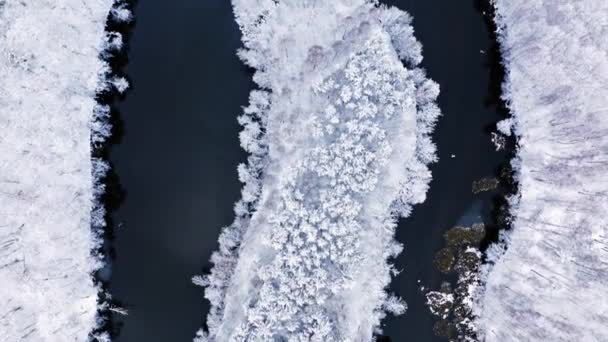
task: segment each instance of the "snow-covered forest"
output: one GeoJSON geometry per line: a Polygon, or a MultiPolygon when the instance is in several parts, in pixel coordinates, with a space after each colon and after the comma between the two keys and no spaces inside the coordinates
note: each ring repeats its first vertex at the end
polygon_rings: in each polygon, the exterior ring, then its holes
{"type": "MultiPolygon", "coordinates": [[[[191,280],[202,287],[211,307],[195,342],[287,341],[349,342],[372,341],[382,333],[383,318],[407,312],[407,303],[388,290],[392,278],[402,271],[392,264],[403,249],[418,241],[396,241],[397,219],[411,215],[414,205],[424,202],[432,177],[428,166],[438,160],[431,136],[441,112],[437,104],[439,86],[421,69],[422,46],[415,37],[413,18],[402,10],[381,5],[379,0],[231,0],[234,19],[227,1],[218,26],[226,34],[199,46],[221,50],[210,42],[237,41],[236,19],[244,47],[237,54],[252,71],[256,87],[240,114],[210,106],[203,115],[238,115],[240,145],[248,153],[246,163],[236,166],[242,188],[231,225],[222,229],[210,271],[191,280]]],[[[445,246],[432,261],[445,274],[455,275],[455,289],[445,280],[438,290],[427,291],[419,278],[420,294],[443,325],[451,340],[498,342],[541,341],[608,341],[608,0],[487,0],[495,9],[494,17],[505,75],[502,94],[511,116],[499,122],[492,138],[499,148],[509,148],[511,135],[517,143],[512,165],[514,194],[508,198],[508,222],[503,221],[502,207],[489,214],[502,226],[497,241],[484,249],[494,232],[480,211],[479,223],[428,232],[428,216],[422,217],[421,234],[443,236],[445,246]]],[[[106,238],[105,179],[110,166],[103,145],[112,132],[109,103],[99,103],[126,89],[129,82],[109,66],[113,55],[124,47],[122,34],[108,31],[118,22],[132,20],[127,0],[0,0],[0,341],[110,341],[125,321],[108,322],[108,312],[127,313],[110,305],[108,256],[103,254],[113,242],[106,238]]],[[[200,40],[179,40],[175,32],[201,33],[184,23],[185,31],[154,31],[151,42],[160,47],[146,67],[129,69],[187,85],[172,88],[154,120],[157,127],[142,125],[154,139],[168,128],[181,134],[174,111],[189,107],[174,93],[205,93],[179,78],[189,72],[197,83],[200,78],[179,58],[195,51],[183,48],[200,40]],[[158,34],[163,34],[176,45],[157,44],[158,34]],[[159,60],[170,66],[161,70],[159,60]]],[[[158,304],[158,295],[184,313],[184,301],[175,304],[176,291],[146,290],[134,309],[154,311],[160,321],[173,314],[158,304]]],[[[217,192],[198,186],[211,194],[184,194],[192,212],[219,209],[217,192]]],[[[137,294],[149,279],[169,278],[147,254],[143,268],[154,269],[150,278],[129,275],[137,294]]],[[[200,266],[202,254],[186,252],[176,256],[164,267],[200,266]]],[[[484,178],[472,184],[473,194],[504,186],[505,168],[498,178],[484,178]]],[[[168,235],[157,234],[159,243],[145,246],[162,259],[183,247],[167,248],[168,235]]],[[[182,140],[196,151],[184,158],[214,149],[213,161],[226,151],[213,135],[213,146],[202,148],[188,137],[182,140]]],[[[443,151],[468,123],[456,109],[460,125],[441,125],[459,133],[436,137],[443,151]]],[[[130,144],[146,146],[156,167],[158,160],[183,148],[151,149],[135,134],[130,144]]],[[[208,81],[238,107],[231,83],[216,84],[226,74],[219,72],[208,81]]],[[[168,189],[177,184],[166,172],[190,168],[178,158],[164,160],[168,189]]],[[[193,134],[201,136],[205,126],[229,136],[215,121],[191,121],[193,134]]],[[[203,293],[185,279],[163,279],[185,292],[203,293]]],[[[232,48],[194,62],[212,69],[232,48]]],[[[135,180],[151,169],[141,159],[130,171],[135,180]]],[[[174,217],[164,212],[163,202],[159,207],[173,235],[174,217]]],[[[132,56],[148,56],[150,45],[142,44],[132,56]]],[[[495,192],[473,202],[497,201],[495,192]]],[[[455,203],[433,193],[430,199],[445,202],[455,203]]],[[[193,185],[182,180],[177,193],[193,185]]],[[[174,11],[174,20],[184,20],[183,12],[174,11]]],[[[449,217],[425,206],[430,215],[449,217]]],[[[213,179],[187,169],[197,179],[213,179]]],[[[139,98],[150,103],[149,93],[141,92],[139,98]]],[[[480,19],[487,14],[476,1],[480,19]]],[[[138,316],[142,326],[155,324],[138,316]]],[[[150,21],[149,27],[172,26],[150,21]]],[[[449,85],[439,72],[432,76],[449,85]]],[[[183,331],[195,331],[197,321],[183,331]]],[[[197,13],[189,19],[203,22],[197,13]]],[[[251,88],[242,84],[245,97],[251,88]]],[[[442,170],[434,169],[438,181],[442,170]]]]}
{"type": "Polygon", "coordinates": [[[245,47],[239,54],[243,61],[255,70],[254,80],[261,89],[252,92],[249,105],[239,119],[244,128],[240,136],[242,145],[250,154],[247,164],[238,168],[243,187],[242,198],[235,206],[236,220],[224,229],[220,239],[220,250],[212,256],[214,267],[209,275],[194,278],[194,282],[205,287],[205,296],[213,304],[207,320],[209,331],[199,330],[197,340],[208,341],[370,341],[386,312],[400,314],[406,310],[406,303],[385,291],[392,275],[397,272],[388,260],[401,252],[402,246],[393,239],[397,216],[408,216],[412,204],[423,202],[431,176],[426,164],[436,161],[435,148],[429,137],[440,111],[434,102],[440,89],[417,65],[422,61],[421,46],[414,38],[410,15],[395,8],[387,8],[367,0],[306,1],[234,0],[233,5],[245,47]]]}
{"type": "MultiPolygon", "coordinates": [[[[97,0],[89,1],[65,0],[13,1],[0,1],[0,107],[0,213],[0,341],[85,341],[98,323],[98,288],[92,273],[101,267],[102,259],[96,252],[101,243],[101,231],[104,225],[104,211],[97,201],[104,187],[98,181],[108,167],[101,161],[92,159],[92,144],[99,144],[109,133],[110,129],[106,121],[109,109],[95,102],[95,95],[106,87],[125,88],[125,80],[111,77],[109,67],[100,57],[102,52],[120,47],[120,35],[104,33],[106,20],[113,6],[113,0],[97,0]]],[[[128,13],[114,6],[114,13],[127,19],[128,13]]]]}
{"type": "Polygon", "coordinates": [[[506,75],[504,95],[513,117],[499,124],[499,129],[507,134],[515,134],[518,141],[517,157],[512,161],[519,190],[511,199],[512,229],[502,236],[503,243],[494,246],[489,253],[494,263],[486,267],[485,290],[477,300],[479,336],[486,341],[608,341],[608,335],[608,210],[608,185],[606,174],[608,167],[608,9],[607,1],[495,0],[496,19],[506,75]]]}

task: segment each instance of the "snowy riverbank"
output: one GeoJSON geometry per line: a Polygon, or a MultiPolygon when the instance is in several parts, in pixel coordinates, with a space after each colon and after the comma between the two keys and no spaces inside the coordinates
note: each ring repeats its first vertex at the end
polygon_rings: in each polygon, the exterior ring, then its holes
{"type": "Polygon", "coordinates": [[[516,159],[512,161],[520,191],[511,199],[512,229],[504,237],[506,252],[498,244],[488,252],[495,264],[489,267],[485,276],[485,291],[477,302],[479,335],[487,341],[608,341],[608,303],[605,299],[608,292],[608,183],[606,179],[608,160],[608,4],[604,1],[497,0],[495,5],[499,37],[506,70],[504,96],[514,117],[499,124],[499,130],[516,135],[519,145],[516,159]]]}
{"type": "MultiPolygon", "coordinates": [[[[105,35],[105,23],[114,1],[41,0],[37,1],[11,1],[0,3],[0,73],[2,77],[0,88],[0,185],[0,280],[0,341],[85,341],[98,324],[97,309],[98,288],[92,274],[102,265],[102,258],[95,253],[102,241],[100,235],[104,225],[104,210],[96,202],[104,188],[98,181],[107,167],[103,162],[92,159],[92,144],[101,142],[110,132],[106,123],[107,109],[96,103],[95,96],[101,89],[113,87],[123,91],[127,84],[121,79],[109,79],[109,68],[99,55],[105,50],[117,48],[122,44],[119,35],[105,35]]],[[[129,12],[115,10],[115,15],[127,17],[129,12]]]]}
{"type": "Polygon", "coordinates": [[[205,295],[213,305],[208,319],[209,333],[199,332],[201,340],[222,341],[287,339],[297,341],[370,341],[386,312],[403,313],[406,305],[384,291],[394,270],[387,259],[400,253],[402,247],[394,239],[395,219],[397,215],[409,216],[411,205],[424,200],[430,177],[426,164],[435,161],[435,147],[428,137],[440,112],[434,103],[439,88],[417,66],[421,60],[421,46],[414,38],[409,15],[394,8],[377,7],[366,0],[323,2],[277,2],[269,0],[234,0],[233,4],[246,48],[239,56],[256,71],[254,79],[263,90],[252,92],[249,106],[240,120],[244,127],[240,140],[250,155],[247,165],[239,165],[240,178],[245,183],[241,200],[234,207],[238,219],[220,236],[220,250],[211,258],[215,265],[210,276],[195,278],[195,282],[206,286],[205,295]]]}

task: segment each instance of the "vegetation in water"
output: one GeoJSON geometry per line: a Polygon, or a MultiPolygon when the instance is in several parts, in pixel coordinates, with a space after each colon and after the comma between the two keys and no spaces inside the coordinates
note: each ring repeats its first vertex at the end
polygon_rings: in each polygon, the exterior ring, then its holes
{"type": "Polygon", "coordinates": [[[494,177],[490,178],[484,178],[477,181],[474,181],[472,185],[472,192],[475,194],[496,189],[500,183],[498,179],[494,177]]]}
{"type": "Polygon", "coordinates": [[[479,247],[486,234],[485,224],[481,223],[476,223],[469,227],[455,226],[444,234],[445,247],[437,252],[434,259],[434,264],[437,270],[444,274],[456,274],[456,281],[444,281],[439,290],[426,292],[427,304],[432,314],[441,319],[435,323],[433,330],[435,335],[447,338],[451,341],[475,341],[476,337],[471,325],[472,316],[471,309],[471,293],[478,283],[478,271],[481,264],[481,254],[479,247]]]}

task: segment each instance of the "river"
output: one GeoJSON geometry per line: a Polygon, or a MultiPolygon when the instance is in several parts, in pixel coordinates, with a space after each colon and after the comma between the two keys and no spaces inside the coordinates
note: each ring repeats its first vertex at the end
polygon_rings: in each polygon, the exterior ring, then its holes
{"type": "MultiPolygon", "coordinates": [[[[125,194],[124,202],[111,214],[114,223],[113,256],[110,292],[130,311],[128,316],[114,315],[114,325],[120,332],[114,341],[190,341],[203,322],[208,308],[201,289],[191,284],[190,278],[209,268],[209,257],[217,247],[217,237],[222,226],[230,224],[233,218],[232,206],[241,192],[235,167],[246,158],[238,143],[239,128],[236,119],[252,88],[251,74],[234,55],[240,45],[240,36],[228,0],[176,0],[171,2],[138,1],[135,10],[137,21],[131,33],[127,73],[133,86],[124,99],[116,105],[120,113],[122,137],[111,147],[110,159],[125,194]]],[[[435,320],[430,314],[419,287],[437,288],[443,278],[432,265],[433,255],[443,246],[442,234],[454,225],[484,221],[491,224],[494,193],[472,194],[471,183],[481,178],[494,176],[508,155],[496,151],[490,141],[489,128],[500,119],[496,96],[498,67],[493,40],[476,1],[420,0],[385,0],[413,14],[416,36],[423,43],[424,67],[442,89],[439,101],[443,114],[434,133],[440,161],[432,166],[433,178],[426,202],[415,207],[412,216],[400,221],[397,236],[406,249],[395,262],[403,272],[392,281],[391,289],[407,301],[409,308],[405,315],[384,320],[384,334],[393,341],[444,341],[433,335],[432,328],[435,320]]]]}
{"type": "Polygon", "coordinates": [[[119,144],[112,146],[110,154],[113,167],[126,194],[124,201],[113,214],[115,257],[113,261],[110,291],[130,312],[125,318],[115,315],[115,326],[123,325],[116,341],[191,341],[196,330],[203,324],[208,306],[201,289],[190,282],[191,277],[210,267],[209,260],[211,254],[218,246],[216,241],[222,227],[233,221],[233,204],[241,196],[236,167],[246,157],[239,144],[237,116],[247,101],[252,86],[251,75],[234,54],[240,43],[240,35],[228,0],[177,0],[173,1],[139,1],[135,9],[137,21],[131,33],[127,73],[133,86],[118,107],[121,114],[123,135],[119,144]]]}
{"type": "Polygon", "coordinates": [[[495,123],[503,118],[497,96],[500,83],[500,68],[495,42],[484,17],[484,0],[449,1],[445,0],[382,0],[387,4],[396,6],[410,13],[414,19],[415,36],[422,43],[424,59],[421,66],[427,70],[429,77],[438,83],[442,89],[438,99],[443,115],[439,120],[433,136],[438,148],[439,162],[431,166],[433,179],[425,202],[414,207],[411,217],[400,220],[397,232],[397,239],[404,244],[405,249],[396,261],[397,268],[403,270],[391,283],[391,289],[407,301],[409,307],[405,315],[387,318],[384,322],[383,333],[395,342],[408,341],[446,341],[433,335],[433,325],[436,320],[427,308],[420,286],[437,290],[444,278],[433,266],[434,255],[443,245],[442,233],[456,225],[469,225],[476,222],[484,222],[489,225],[493,225],[495,192],[487,192],[476,195],[472,194],[472,182],[485,177],[494,177],[508,157],[505,151],[497,152],[491,141],[490,131],[495,123]]]}

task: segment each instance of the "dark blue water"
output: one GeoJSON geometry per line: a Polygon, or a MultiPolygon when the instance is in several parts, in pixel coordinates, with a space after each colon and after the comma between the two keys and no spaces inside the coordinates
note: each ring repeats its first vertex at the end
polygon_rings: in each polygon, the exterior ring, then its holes
{"type": "Polygon", "coordinates": [[[415,207],[411,216],[400,221],[397,233],[398,240],[404,244],[405,250],[396,261],[396,266],[404,271],[391,282],[391,289],[407,301],[409,308],[405,315],[384,320],[384,334],[394,341],[446,341],[433,335],[432,329],[435,319],[426,306],[419,285],[436,290],[445,279],[433,266],[433,256],[443,245],[442,233],[456,225],[480,222],[494,224],[494,200],[498,195],[494,192],[473,195],[472,182],[484,177],[493,177],[508,157],[506,152],[497,152],[490,139],[490,131],[496,122],[503,119],[498,94],[500,82],[500,66],[494,39],[483,13],[487,0],[381,0],[385,4],[393,5],[409,12],[414,18],[415,35],[423,46],[423,65],[430,77],[440,85],[441,91],[438,99],[443,115],[438,122],[433,138],[438,148],[439,163],[430,166],[433,176],[426,202],[415,207]]]}
{"type": "Polygon", "coordinates": [[[126,197],[119,209],[113,213],[113,222],[123,226],[115,229],[114,248],[116,252],[110,289],[114,296],[125,304],[130,314],[123,319],[117,318],[115,325],[123,325],[117,341],[149,342],[190,341],[200,326],[208,309],[202,289],[191,284],[190,278],[207,267],[211,252],[217,248],[216,241],[222,226],[230,224],[233,219],[232,205],[241,196],[236,167],[245,157],[239,145],[237,117],[246,103],[251,86],[251,76],[234,54],[240,43],[240,35],[233,17],[229,1],[223,0],[140,0],[135,10],[137,21],[132,31],[127,73],[133,85],[126,97],[118,106],[121,113],[123,134],[120,144],[111,147],[110,157],[126,197]]]}
{"type": "MultiPolygon", "coordinates": [[[[122,327],[117,341],[190,341],[198,328],[203,325],[208,306],[201,289],[191,284],[190,278],[208,268],[210,255],[217,247],[216,241],[221,228],[233,220],[232,205],[239,198],[240,184],[237,179],[236,167],[245,157],[238,144],[239,127],[235,121],[252,88],[251,75],[234,54],[241,41],[228,0],[147,0],[138,2],[135,11],[137,21],[132,31],[127,73],[134,86],[118,107],[121,113],[123,134],[120,143],[112,147],[110,157],[126,198],[112,216],[115,226],[114,257],[110,287],[111,293],[131,312],[125,317],[114,317],[115,327],[122,327]]],[[[497,81],[493,76],[497,56],[491,54],[493,41],[475,1],[431,0],[385,0],[413,14],[417,39],[424,45],[424,67],[442,89],[439,101],[444,115],[439,122],[433,137],[438,146],[440,162],[432,167],[433,179],[426,203],[416,207],[411,217],[401,221],[397,238],[405,244],[405,251],[395,262],[404,272],[393,281],[391,288],[408,301],[409,309],[404,316],[386,319],[384,326],[385,334],[395,341],[441,341],[432,334],[433,319],[424,303],[417,281],[427,287],[438,287],[442,278],[432,265],[434,253],[442,247],[442,233],[454,225],[492,219],[492,194],[472,195],[471,184],[474,180],[495,174],[498,167],[506,158],[505,153],[495,153],[487,128],[500,119],[494,96],[497,81]]]]}

